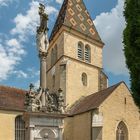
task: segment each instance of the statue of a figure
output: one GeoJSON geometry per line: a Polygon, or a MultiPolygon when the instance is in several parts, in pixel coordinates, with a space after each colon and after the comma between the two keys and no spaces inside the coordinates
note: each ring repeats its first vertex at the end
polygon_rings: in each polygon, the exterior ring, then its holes
{"type": "Polygon", "coordinates": [[[25,104],[28,111],[37,112],[41,112],[58,113],[63,113],[65,112],[65,108],[66,106],[64,104],[64,95],[62,90],[60,89],[56,92],[50,93],[48,89],[42,89],[41,87],[36,91],[35,92],[33,84],[30,84],[30,88],[28,92],[26,93],[25,104]],[[45,93],[45,100],[44,98],[45,104],[45,106],[43,106],[43,103],[41,99],[43,93],[44,95],[45,93]]]}
{"type": "Polygon", "coordinates": [[[58,91],[59,95],[58,96],[58,110],[60,113],[64,113],[65,112],[65,108],[66,106],[64,104],[64,97],[63,92],[60,88],[58,91]]]}
{"type": "Polygon", "coordinates": [[[28,110],[35,112],[40,110],[42,107],[42,103],[40,99],[42,94],[42,90],[43,89],[39,88],[38,92],[36,92],[32,89],[34,88],[33,84],[30,84],[30,88],[29,92],[26,93],[25,104],[26,105],[28,110]]]}
{"type": "Polygon", "coordinates": [[[37,47],[39,52],[47,52],[48,47],[49,43],[47,35],[48,28],[47,27],[48,16],[45,12],[45,6],[42,4],[41,3],[39,9],[40,21],[40,25],[41,26],[37,27],[37,33],[36,37],[37,41],[37,47]]]}

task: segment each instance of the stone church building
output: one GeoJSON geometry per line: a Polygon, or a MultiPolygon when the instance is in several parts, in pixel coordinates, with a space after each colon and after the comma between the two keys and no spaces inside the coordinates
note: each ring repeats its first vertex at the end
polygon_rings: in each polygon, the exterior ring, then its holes
{"type": "Polygon", "coordinates": [[[63,4],[60,11],[49,39],[49,46],[47,50],[47,54],[45,66],[46,70],[42,74],[46,76],[46,86],[50,92],[55,92],[61,88],[63,92],[66,109],[65,113],[60,113],[28,112],[25,108],[25,96],[28,91],[25,91],[20,89],[4,86],[0,86],[0,140],[140,140],[140,113],[132,98],[130,91],[125,83],[123,82],[118,83],[108,88],[108,78],[103,71],[102,59],[102,55],[104,44],[101,39],[83,2],[83,0],[64,0],[63,4]]]}

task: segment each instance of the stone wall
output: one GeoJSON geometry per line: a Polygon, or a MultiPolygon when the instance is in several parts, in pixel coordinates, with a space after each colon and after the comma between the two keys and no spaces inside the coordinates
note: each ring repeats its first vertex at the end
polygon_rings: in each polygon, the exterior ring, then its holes
{"type": "Polygon", "coordinates": [[[64,140],[91,140],[91,112],[87,112],[87,113],[82,114],[74,116],[75,117],[66,118],[65,122],[64,131],[64,140]]]}
{"type": "Polygon", "coordinates": [[[15,120],[16,116],[20,115],[21,114],[17,112],[5,111],[0,110],[0,140],[15,140],[15,120]]]}
{"type": "Polygon", "coordinates": [[[99,91],[99,87],[100,81],[99,79],[100,71],[102,67],[102,49],[101,45],[100,47],[92,43],[90,43],[85,39],[81,39],[81,38],[67,32],[62,32],[61,34],[57,34],[56,36],[50,44],[49,51],[48,49],[47,68],[47,86],[51,91],[55,91],[61,88],[64,92],[66,100],[66,104],[70,106],[71,105],[76,101],[80,99],[82,96],[86,96],[98,91],[99,91]],[[91,52],[91,63],[86,63],[85,61],[79,60],[77,56],[77,52],[78,42],[80,42],[81,41],[84,45],[88,44],[90,46],[91,52]],[[51,53],[52,47],[53,49],[57,43],[57,60],[56,62],[52,67],[51,62],[51,53]],[[83,86],[82,81],[82,73],[86,73],[87,75],[87,86],[83,86]],[[55,86],[53,86],[53,75],[55,75],[55,86]],[[64,65],[63,66],[63,67],[60,66],[64,65]]]}
{"type": "Polygon", "coordinates": [[[94,66],[96,66],[100,68],[102,68],[102,47],[98,47],[97,45],[93,44],[92,44],[85,39],[85,40],[75,36],[70,33],[64,32],[64,53],[65,55],[73,58],[78,59],[77,54],[78,41],[79,42],[81,42],[85,45],[83,46],[88,45],[89,45],[89,46],[91,50],[91,62],[90,64],[94,66]]]}
{"type": "Polygon", "coordinates": [[[124,83],[122,83],[106,100],[101,106],[100,109],[100,111],[103,115],[103,140],[115,140],[116,138],[116,133],[117,125],[122,121],[125,123],[128,129],[129,136],[129,140],[140,140],[140,115],[138,109],[134,103],[132,96],[131,96],[129,91],[124,83]]]}

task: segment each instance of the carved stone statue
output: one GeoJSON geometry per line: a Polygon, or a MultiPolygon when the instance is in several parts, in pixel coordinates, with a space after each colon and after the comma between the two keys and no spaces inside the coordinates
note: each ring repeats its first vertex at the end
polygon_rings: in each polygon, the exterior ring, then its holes
{"type": "Polygon", "coordinates": [[[39,52],[47,52],[48,47],[49,43],[47,35],[48,28],[47,27],[48,16],[45,12],[45,6],[42,4],[41,3],[39,8],[40,22],[40,26],[37,27],[37,33],[36,37],[37,43],[37,47],[39,52]]]}
{"type": "Polygon", "coordinates": [[[64,95],[62,90],[60,88],[58,91],[59,96],[58,94],[58,110],[60,113],[64,113],[65,112],[65,108],[66,106],[64,104],[64,95]]]}
{"type": "Polygon", "coordinates": [[[25,104],[28,111],[36,112],[40,112],[43,111],[41,112],[57,113],[64,113],[65,111],[64,101],[64,97],[63,93],[61,89],[58,90],[58,92],[51,93],[50,94],[48,89],[45,89],[45,90],[40,87],[37,91],[32,90],[34,89],[34,88],[33,84],[30,84],[30,87],[29,92],[26,93],[25,104]],[[44,91],[46,96],[45,99],[45,111],[42,104],[42,100],[41,99],[43,93],[44,95],[44,91]]]}
{"type": "Polygon", "coordinates": [[[34,91],[33,90],[34,87],[33,84],[30,84],[30,87],[29,92],[26,93],[25,102],[25,104],[27,108],[27,110],[35,112],[40,110],[41,107],[42,109],[42,103],[40,99],[42,92],[41,94],[42,90],[40,89],[39,88],[38,93],[34,91]]]}
{"type": "Polygon", "coordinates": [[[35,92],[33,84],[30,84],[30,88],[28,92],[26,94],[25,103],[27,110],[27,111],[38,112],[60,113],[64,113],[64,108],[65,110],[64,103],[64,97],[62,91],[63,90],[58,90],[58,92],[50,93],[48,89],[46,87],[46,65],[47,51],[49,43],[48,41],[47,34],[48,29],[47,26],[48,16],[45,12],[45,6],[42,4],[40,4],[39,10],[40,22],[40,26],[37,27],[37,45],[39,53],[40,63],[40,88],[36,91],[35,92]]]}

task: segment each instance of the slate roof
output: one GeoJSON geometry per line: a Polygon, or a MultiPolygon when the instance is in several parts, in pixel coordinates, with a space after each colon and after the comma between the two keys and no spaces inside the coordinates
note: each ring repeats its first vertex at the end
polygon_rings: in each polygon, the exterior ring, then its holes
{"type": "Polygon", "coordinates": [[[90,95],[86,97],[80,101],[71,108],[70,113],[71,116],[83,113],[97,108],[108,98],[106,97],[109,97],[113,92],[122,82],[119,83],[108,88],[104,90],[102,90],[93,94],[90,95]]]}
{"type": "Polygon", "coordinates": [[[19,89],[11,87],[4,86],[0,86],[0,109],[5,110],[11,110],[20,111],[24,111],[24,105],[25,97],[25,93],[28,92],[20,89],[19,89]]]}
{"type": "Polygon", "coordinates": [[[60,11],[55,24],[49,39],[51,41],[55,35],[59,30],[62,26],[63,25],[81,33],[87,37],[88,37],[102,43],[101,39],[96,29],[90,16],[88,11],[87,10],[83,1],[84,0],[64,0],[60,11]]]}

